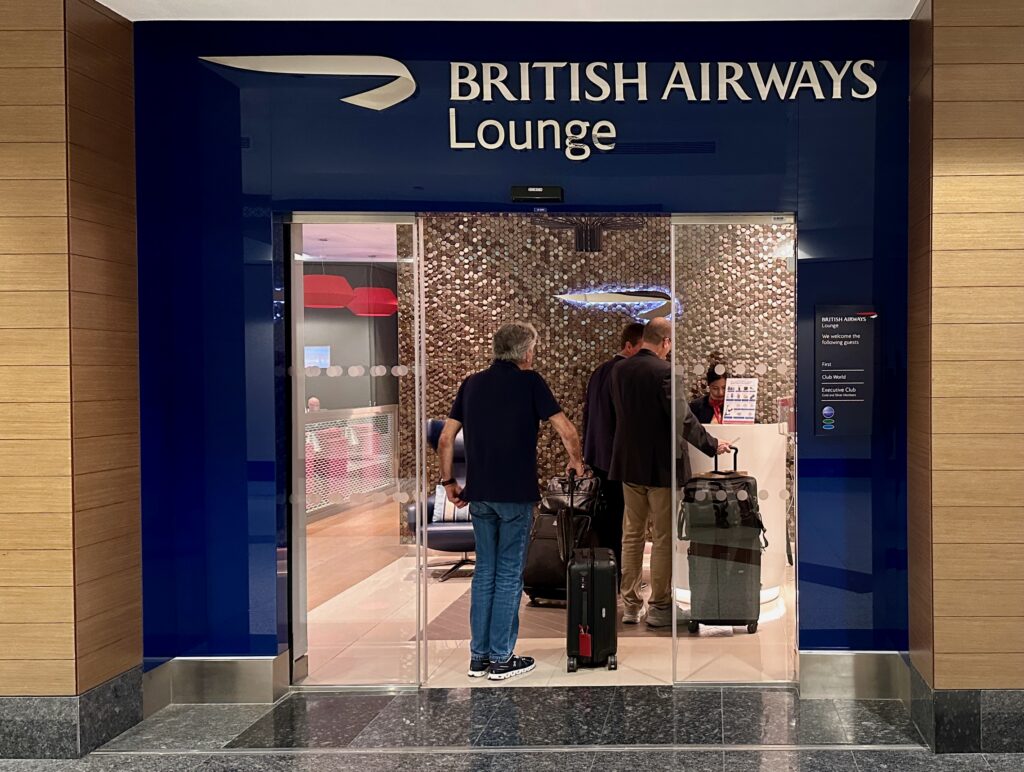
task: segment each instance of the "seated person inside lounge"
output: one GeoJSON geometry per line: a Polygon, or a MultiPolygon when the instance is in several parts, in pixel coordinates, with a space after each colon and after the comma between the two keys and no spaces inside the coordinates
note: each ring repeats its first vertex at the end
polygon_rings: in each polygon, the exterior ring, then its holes
{"type": "Polygon", "coordinates": [[[711,366],[707,373],[706,379],[708,386],[707,394],[690,402],[690,409],[701,424],[722,424],[722,420],[727,382],[729,375],[724,365],[717,364],[711,366]]]}

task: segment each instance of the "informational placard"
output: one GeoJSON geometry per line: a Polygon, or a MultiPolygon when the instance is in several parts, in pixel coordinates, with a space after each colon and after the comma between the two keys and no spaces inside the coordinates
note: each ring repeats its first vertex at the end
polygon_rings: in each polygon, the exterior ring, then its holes
{"type": "Polygon", "coordinates": [[[727,381],[722,420],[723,424],[755,424],[758,388],[758,378],[747,378],[729,377],[727,381]]]}
{"type": "Polygon", "coordinates": [[[875,353],[875,327],[878,313],[866,306],[816,306],[815,375],[816,380],[815,431],[816,436],[855,435],[871,435],[875,353]]]}

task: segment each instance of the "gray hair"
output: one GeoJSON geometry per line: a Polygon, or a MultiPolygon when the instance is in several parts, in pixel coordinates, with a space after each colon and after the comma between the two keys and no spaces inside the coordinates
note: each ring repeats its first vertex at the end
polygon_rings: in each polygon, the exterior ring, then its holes
{"type": "Polygon", "coordinates": [[[493,351],[495,359],[522,362],[526,360],[528,353],[535,345],[538,337],[538,332],[531,323],[517,321],[500,326],[493,336],[493,351]]]}

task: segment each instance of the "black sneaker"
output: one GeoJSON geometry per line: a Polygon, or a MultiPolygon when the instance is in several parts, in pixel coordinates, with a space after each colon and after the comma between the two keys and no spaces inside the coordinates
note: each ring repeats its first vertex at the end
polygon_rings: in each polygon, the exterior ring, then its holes
{"type": "Polygon", "coordinates": [[[491,665],[490,660],[487,658],[482,659],[472,658],[467,675],[472,678],[478,678],[486,676],[491,665]]]}
{"type": "Polygon", "coordinates": [[[488,678],[490,680],[506,680],[532,671],[535,667],[535,660],[531,657],[522,657],[512,654],[506,662],[502,663],[491,663],[488,678]]]}

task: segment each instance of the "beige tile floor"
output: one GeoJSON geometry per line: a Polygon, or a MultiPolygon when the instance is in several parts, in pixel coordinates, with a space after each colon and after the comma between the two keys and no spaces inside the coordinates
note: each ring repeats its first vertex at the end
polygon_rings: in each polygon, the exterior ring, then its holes
{"type": "MultiPolygon", "coordinates": [[[[303,685],[416,684],[418,667],[427,671],[427,687],[493,687],[486,679],[469,679],[465,674],[469,650],[465,640],[431,641],[428,645],[425,663],[418,659],[414,638],[416,630],[416,558],[409,553],[309,612],[309,675],[303,685]]],[[[738,682],[743,683],[793,681],[796,676],[793,575],[789,570],[780,606],[766,604],[762,609],[763,620],[756,635],[750,635],[742,628],[702,627],[699,636],[691,636],[681,627],[676,656],[676,679],[685,682],[738,682]]],[[[573,674],[566,673],[563,638],[521,639],[517,651],[537,658],[537,669],[525,677],[508,682],[507,686],[568,685],[643,685],[672,683],[672,638],[621,637],[619,643],[619,670],[585,669],[573,674]]],[[[428,617],[431,621],[469,590],[470,579],[459,578],[444,582],[433,582],[429,587],[428,617]]]]}

